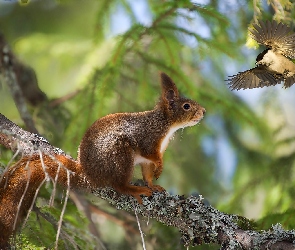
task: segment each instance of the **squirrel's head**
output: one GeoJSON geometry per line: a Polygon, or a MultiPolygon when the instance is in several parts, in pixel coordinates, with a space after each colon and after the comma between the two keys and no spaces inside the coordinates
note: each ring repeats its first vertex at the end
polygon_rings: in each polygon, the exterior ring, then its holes
{"type": "Polygon", "coordinates": [[[162,92],[161,99],[159,104],[164,111],[168,118],[173,124],[185,127],[190,126],[196,125],[203,117],[206,111],[205,109],[196,102],[187,98],[180,96],[179,92],[175,84],[170,77],[166,73],[160,73],[161,80],[162,92]]]}

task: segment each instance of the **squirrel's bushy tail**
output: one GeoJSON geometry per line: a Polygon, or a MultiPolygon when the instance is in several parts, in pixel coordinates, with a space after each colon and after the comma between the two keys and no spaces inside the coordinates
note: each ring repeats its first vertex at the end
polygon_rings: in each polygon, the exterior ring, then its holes
{"type": "Polygon", "coordinates": [[[87,183],[83,183],[83,178],[81,178],[81,167],[76,161],[63,155],[45,155],[34,155],[30,157],[26,156],[22,158],[14,165],[7,169],[0,179],[0,229],[0,249],[9,249],[9,240],[11,236],[16,230],[25,217],[32,205],[39,189],[45,181],[49,181],[56,182],[64,186],[68,186],[70,183],[70,188],[83,187],[87,188],[87,183]]]}

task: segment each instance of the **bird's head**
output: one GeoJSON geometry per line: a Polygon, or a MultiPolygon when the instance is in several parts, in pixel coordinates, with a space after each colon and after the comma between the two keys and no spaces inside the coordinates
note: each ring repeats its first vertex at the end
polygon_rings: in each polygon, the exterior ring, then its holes
{"type": "Polygon", "coordinates": [[[261,65],[265,65],[270,63],[268,59],[268,55],[266,54],[269,54],[270,48],[266,49],[257,56],[256,60],[256,64],[257,66],[261,65]]]}

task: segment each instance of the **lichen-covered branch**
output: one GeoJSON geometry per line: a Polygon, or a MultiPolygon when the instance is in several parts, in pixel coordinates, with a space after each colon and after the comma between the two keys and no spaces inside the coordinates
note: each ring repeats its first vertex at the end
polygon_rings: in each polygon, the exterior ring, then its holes
{"type": "Polygon", "coordinates": [[[92,190],[92,192],[97,196],[107,200],[117,208],[129,211],[135,211],[145,217],[153,218],[162,223],[168,226],[172,226],[178,228],[182,235],[181,239],[184,245],[199,245],[209,243],[215,243],[221,245],[222,249],[295,249],[293,242],[295,239],[295,230],[286,231],[278,224],[274,226],[269,230],[260,232],[242,229],[238,226],[240,218],[239,216],[226,214],[203,202],[203,198],[192,196],[186,198],[176,195],[171,195],[167,192],[163,193],[155,193],[151,198],[143,197],[143,205],[139,205],[134,198],[117,194],[113,189],[92,190]]]}
{"type": "MultiPolygon", "coordinates": [[[[135,199],[130,196],[120,195],[110,188],[103,189],[92,189],[91,192],[95,195],[108,201],[118,209],[129,211],[135,211],[145,217],[153,218],[158,221],[163,223],[168,226],[176,227],[181,233],[181,238],[184,245],[197,245],[209,243],[216,243],[220,245],[222,249],[295,249],[294,241],[295,241],[295,230],[285,230],[278,224],[274,226],[268,231],[263,231],[245,230],[241,228],[239,223],[240,217],[235,215],[230,215],[219,211],[211,206],[204,203],[202,197],[189,196],[187,199],[177,195],[171,195],[166,192],[160,193],[156,193],[151,197],[143,197],[143,204],[139,205],[135,199]]],[[[14,145],[21,145],[22,155],[31,155],[41,150],[46,155],[64,155],[71,159],[71,157],[48,143],[45,139],[22,129],[2,115],[0,113],[0,143],[15,152],[19,148],[14,145]]],[[[84,173],[74,173],[73,187],[78,188],[81,183],[86,183],[84,173]]],[[[55,172],[50,168],[56,168],[57,164],[53,166],[48,166],[48,172],[55,172]]],[[[63,178],[58,182],[62,184],[63,178]]]]}
{"type": "MultiPolygon", "coordinates": [[[[22,154],[28,156],[32,155],[37,154],[39,149],[44,153],[46,153],[50,155],[55,154],[62,155],[66,155],[62,150],[51,145],[49,143],[46,139],[36,134],[28,132],[29,131],[24,130],[0,113],[0,144],[13,151],[14,152],[20,149],[22,154]]],[[[71,156],[67,155],[69,158],[73,159],[71,156]]]]}

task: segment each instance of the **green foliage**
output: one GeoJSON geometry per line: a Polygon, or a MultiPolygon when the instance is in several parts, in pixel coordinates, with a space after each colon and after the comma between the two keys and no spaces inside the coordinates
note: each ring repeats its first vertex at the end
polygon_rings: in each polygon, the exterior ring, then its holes
{"type": "MultiPolygon", "coordinates": [[[[234,74],[239,70],[254,67],[254,59],[258,51],[245,50],[248,26],[256,19],[276,19],[294,26],[294,4],[290,1],[277,1],[283,8],[271,9],[275,1],[268,1],[271,5],[262,5],[260,1],[255,1],[256,5],[248,1],[233,1],[233,7],[221,1],[205,1],[209,4],[198,4],[188,0],[175,1],[141,0],[141,6],[150,21],[143,21],[134,6],[134,2],[109,0],[93,1],[87,0],[82,4],[78,1],[36,1],[22,7],[14,5],[14,9],[0,17],[0,26],[20,60],[35,69],[40,87],[50,98],[49,104],[70,93],[78,92],[61,104],[50,108],[46,105],[31,109],[39,131],[54,144],[75,156],[80,139],[89,125],[99,117],[115,112],[131,112],[151,109],[155,104],[160,93],[158,71],[164,71],[173,78],[183,94],[198,101],[207,111],[205,119],[197,126],[178,132],[165,154],[165,165],[163,173],[158,182],[168,190],[179,194],[200,193],[214,205],[226,212],[237,213],[260,219],[252,222],[241,217],[240,225],[244,228],[268,229],[271,224],[281,223],[288,229],[293,228],[294,185],[295,139],[290,112],[285,117],[286,105],[282,89],[265,89],[260,100],[250,106],[241,96],[253,97],[256,89],[238,94],[229,91],[224,81],[228,74],[234,74]],[[229,166],[228,159],[233,157],[232,164],[234,168],[225,182],[221,174],[229,166]],[[230,152],[221,155],[220,140],[225,141],[230,152]],[[112,23],[116,15],[127,17],[126,23],[112,23]],[[126,31],[117,34],[111,32],[114,28],[126,24],[126,31]],[[261,205],[259,209],[253,210],[253,203],[261,205]]],[[[62,228],[73,241],[60,239],[60,248],[78,246],[82,249],[92,249],[96,241],[88,231],[88,222],[72,202],[68,203],[62,228]]],[[[33,213],[19,238],[23,246],[54,248],[56,228],[45,219],[33,213]]],[[[141,245],[139,236],[132,240],[125,226],[107,221],[97,223],[107,249],[139,249],[141,245]],[[112,239],[114,230],[119,233],[112,239]]],[[[179,232],[154,222],[146,234],[146,241],[151,249],[184,249],[179,242],[179,232]]],[[[47,206],[52,190],[50,185],[40,191],[37,206],[57,224],[62,206],[63,190],[58,190],[53,208],[47,206]]],[[[0,97],[1,101],[0,112],[17,123],[21,122],[5,85],[1,84],[0,97]]],[[[1,150],[1,163],[7,164],[13,155],[1,150]]],[[[114,216],[120,217],[119,213],[101,202],[105,210],[111,210],[114,216]]],[[[217,246],[208,246],[208,249],[217,249],[217,246]]],[[[294,87],[287,90],[294,94],[294,87]]]]}
{"type": "Polygon", "coordinates": [[[270,213],[270,214],[265,216],[256,222],[259,229],[264,230],[266,230],[270,228],[274,223],[275,222],[280,222],[280,224],[284,227],[282,228],[288,229],[290,230],[295,228],[295,222],[294,218],[295,210],[291,208],[287,210],[280,213],[270,213]]]}
{"type": "Polygon", "coordinates": [[[26,237],[27,236],[23,234],[19,234],[18,237],[19,238],[16,244],[16,248],[18,249],[29,250],[35,249],[33,250],[42,250],[45,248],[43,247],[38,247],[37,245],[33,244],[33,242],[26,237]]]}
{"type": "Polygon", "coordinates": [[[237,221],[238,222],[236,222],[239,227],[244,230],[257,230],[257,223],[255,221],[247,219],[247,218],[240,216],[238,216],[237,221]]]}

